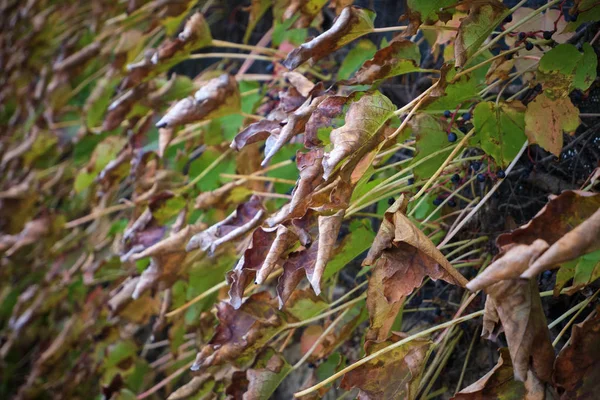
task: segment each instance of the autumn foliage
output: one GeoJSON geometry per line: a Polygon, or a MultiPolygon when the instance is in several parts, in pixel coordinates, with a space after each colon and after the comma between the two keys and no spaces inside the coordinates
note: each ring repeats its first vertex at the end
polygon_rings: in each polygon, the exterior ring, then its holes
{"type": "Polygon", "coordinates": [[[413,399],[596,399],[600,390],[600,319],[597,299],[600,274],[600,114],[583,110],[600,89],[597,78],[600,6],[595,0],[549,1],[540,6],[497,0],[407,0],[397,25],[384,26],[376,12],[345,1],[250,0],[234,13],[246,32],[236,41],[217,40],[223,5],[213,1],[23,2],[6,0],[1,4],[0,169],[0,399],[233,399],[308,398],[413,399]],[[536,188],[530,199],[514,194],[523,184],[536,188]],[[199,74],[182,73],[193,61],[202,66],[199,74]]]}

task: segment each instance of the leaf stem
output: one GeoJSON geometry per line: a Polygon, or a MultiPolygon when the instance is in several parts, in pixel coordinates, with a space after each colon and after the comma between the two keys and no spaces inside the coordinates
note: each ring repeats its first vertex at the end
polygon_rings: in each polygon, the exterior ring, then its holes
{"type": "Polygon", "coordinates": [[[187,59],[194,59],[217,58],[242,59],[249,59],[256,60],[269,61],[273,62],[279,60],[274,57],[261,55],[251,54],[229,53],[199,53],[197,54],[192,54],[187,57],[187,59]]]}
{"type": "Polygon", "coordinates": [[[334,374],[328,378],[311,387],[294,394],[296,398],[304,396],[313,392],[327,385],[351,371],[372,360],[397,348],[414,340],[428,335],[439,330],[456,325],[461,323],[481,316],[484,314],[484,310],[481,310],[430,328],[407,337],[384,348],[370,355],[363,358],[334,374]]]}
{"type": "Polygon", "coordinates": [[[339,311],[347,308],[356,303],[360,302],[366,298],[366,294],[362,294],[362,295],[350,301],[328,311],[308,319],[293,323],[286,324],[285,329],[295,328],[307,325],[311,323],[322,319],[339,311]]]}
{"type": "Polygon", "coordinates": [[[181,189],[183,193],[184,192],[193,188],[196,184],[216,167],[227,157],[232,153],[232,149],[229,148],[224,152],[217,158],[197,176],[191,181],[181,189]]]}
{"type": "MultiPolygon", "coordinates": [[[[454,31],[458,31],[458,28],[456,27],[441,25],[420,25],[418,29],[425,30],[441,30],[454,31]]],[[[375,33],[383,33],[388,32],[403,31],[407,30],[410,26],[390,26],[392,27],[375,28],[370,32],[375,33]]]]}
{"type": "Polygon", "coordinates": [[[261,53],[271,54],[278,55],[284,57],[287,55],[276,49],[258,46],[249,45],[231,42],[221,40],[213,39],[210,46],[216,47],[231,48],[250,51],[253,51],[261,53]]]}

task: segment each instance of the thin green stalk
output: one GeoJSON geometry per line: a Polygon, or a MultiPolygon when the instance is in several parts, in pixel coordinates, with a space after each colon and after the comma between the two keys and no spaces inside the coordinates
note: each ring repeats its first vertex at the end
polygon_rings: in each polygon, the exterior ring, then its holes
{"type": "Polygon", "coordinates": [[[466,370],[474,344],[478,336],[477,333],[480,328],[476,327],[473,333],[473,337],[471,341],[466,355],[465,358],[457,384],[455,391],[455,394],[459,392],[463,381],[466,370]]]}
{"type": "Polygon", "coordinates": [[[364,364],[385,354],[414,340],[428,335],[439,330],[447,328],[481,316],[484,314],[484,310],[481,310],[462,317],[435,326],[407,337],[399,341],[387,346],[372,354],[363,358],[334,374],[328,378],[311,387],[294,394],[296,398],[304,396],[313,392],[333,382],[347,373],[359,367],[364,364]]]}

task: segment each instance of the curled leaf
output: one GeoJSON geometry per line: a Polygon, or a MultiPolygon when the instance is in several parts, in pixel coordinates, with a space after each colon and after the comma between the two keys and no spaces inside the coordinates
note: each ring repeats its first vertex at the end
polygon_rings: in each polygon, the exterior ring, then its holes
{"type": "Polygon", "coordinates": [[[296,238],[294,234],[282,224],[274,228],[265,228],[259,227],[253,233],[251,242],[249,246],[245,251],[233,271],[229,272],[227,276],[227,280],[230,286],[229,294],[230,296],[230,302],[235,309],[239,308],[242,303],[243,292],[253,278],[256,284],[261,284],[282,260],[285,253],[296,238]]]}
{"type": "Polygon", "coordinates": [[[309,42],[303,44],[289,53],[286,59],[283,63],[285,67],[291,70],[295,69],[306,61],[313,63],[357,38],[369,33],[374,29],[374,24],[375,14],[371,11],[352,6],[345,8],[336,19],[330,29],[315,38],[309,42]]]}
{"type": "Polygon", "coordinates": [[[237,82],[234,77],[228,74],[224,74],[216,78],[212,79],[192,96],[185,98],[177,103],[160,119],[156,125],[159,128],[172,127],[202,120],[216,118],[234,113],[240,110],[241,104],[241,99],[237,82]]]}
{"type": "Polygon", "coordinates": [[[264,209],[258,196],[252,196],[249,201],[238,206],[234,212],[230,214],[227,218],[203,231],[196,234],[191,238],[186,247],[186,251],[190,251],[198,248],[203,251],[208,251],[211,255],[218,246],[235,239],[243,235],[259,225],[265,213],[264,209]]]}
{"type": "Polygon", "coordinates": [[[372,59],[365,62],[355,75],[354,79],[360,84],[370,84],[380,80],[420,70],[419,64],[421,60],[421,56],[419,48],[416,44],[409,40],[403,39],[393,40],[388,46],[377,51],[372,59]]]}
{"type": "Polygon", "coordinates": [[[236,136],[232,142],[230,147],[238,151],[247,145],[261,141],[266,139],[270,136],[278,136],[281,131],[281,123],[279,122],[265,119],[251,124],[240,132],[236,136]]]}

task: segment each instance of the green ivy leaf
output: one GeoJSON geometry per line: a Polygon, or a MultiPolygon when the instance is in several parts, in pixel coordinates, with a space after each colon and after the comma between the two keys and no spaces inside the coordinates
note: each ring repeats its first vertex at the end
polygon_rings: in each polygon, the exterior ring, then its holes
{"type": "Polygon", "coordinates": [[[445,22],[451,19],[451,14],[454,10],[453,6],[457,4],[458,0],[408,0],[407,3],[408,8],[414,13],[418,14],[421,21],[431,24],[439,20],[440,19],[445,22]]]}
{"type": "MultiPolygon", "coordinates": [[[[411,122],[412,128],[416,135],[416,154],[412,161],[411,165],[415,165],[420,161],[438,151],[448,147],[452,144],[448,140],[446,131],[443,128],[439,120],[430,115],[424,114],[418,114],[416,118],[411,122]]],[[[446,159],[450,153],[443,152],[435,156],[425,162],[421,163],[414,168],[414,174],[418,179],[427,178],[433,175],[446,159]]]]}
{"type": "Polygon", "coordinates": [[[476,133],[471,142],[472,144],[479,145],[487,154],[491,155],[498,164],[504,166],[508,165],[517,155],[523,143],[526,139],[525,132],[525,106],[517,100],[509,103],[501,103],[498,105],[492,102],[481,102],[475,108],[473,114],[473,121],[476,133]]]}
{"type": "Polygon", "coordinates": [[[341,64],[337,74],[338,80],[346,80],[367,60],[374,56],[378,48],[369,39],[364,39],[359,41],[353,49],[351,49],[341,64]]]}

